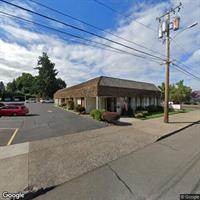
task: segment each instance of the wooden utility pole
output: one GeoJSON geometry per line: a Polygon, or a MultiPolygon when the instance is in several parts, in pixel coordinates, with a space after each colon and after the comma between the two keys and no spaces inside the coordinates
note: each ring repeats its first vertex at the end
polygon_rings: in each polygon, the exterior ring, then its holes
{"type": "Polygon", "coordinates": [[[166,17],[166,61],[165,78],[165,92],[164,109],[164,122],[167,123],[169,122],[169,74],[170,58],[170,26],[169,28],[170,20],[170,14],[167,14],[166,17]]]}
{"type": "Polygon", "coordinates": [[[177,9],[179,13],[180,7],[182,6],[181,2],[179,5],[174,8],[171,9],[165,13],[161,16],[156,19],[158,19],[160,24],[159,31],[159,38],[163,38],[163,36],[165,36],[166,48],[166,59],[165,78],[165,90],[164,109],[164,122],[167,123],[169,122],[169,81],[170,69],[169,71],[170,63],[170,30],[173,29],[174,31],[179,29],[179,25],[180,19],[178,16],[173,22],[175,23],[170,22],[170,13],[174,13],[174,15],[177,9]],[[162,20],[165,16],[165,20],[163,22],[162,20]],[[170,25],[174,25],[173,26],[171,29],[170,25]]]}

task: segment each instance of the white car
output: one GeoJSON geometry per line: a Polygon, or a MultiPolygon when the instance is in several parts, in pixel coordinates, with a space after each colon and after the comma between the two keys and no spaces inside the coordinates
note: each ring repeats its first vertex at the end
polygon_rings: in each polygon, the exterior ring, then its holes
{"type": "Polygon", "coordinates": [[[35,98],[30,98],[24,102],[28,103],[36,103],[37,102],[35,98]]]}
{"type": "Polygon", "coordinates": [[[39,102],[44,103],[54,103],[54,100],[52,99],[43,99],[39,102]]]}

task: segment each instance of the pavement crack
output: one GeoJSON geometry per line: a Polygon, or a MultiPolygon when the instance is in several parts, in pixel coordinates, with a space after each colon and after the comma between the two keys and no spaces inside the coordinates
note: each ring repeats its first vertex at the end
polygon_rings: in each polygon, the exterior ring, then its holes
{"type": "Polygon", "coordinates": [[[159,144],[167,147],[171,149],[171,150],[178,151],[179,151],[179,150],[169,145],[168,145],[165,143],[160,142],[159,144]]]}
{"type": "Polygon", "coordinates": [[[135,195],[133,191],[132,190],[128,185],[118,174],[109,164],[107,164],[110,170],[114,173],[117,178],[129,191],[132,195],[135,195]]]}

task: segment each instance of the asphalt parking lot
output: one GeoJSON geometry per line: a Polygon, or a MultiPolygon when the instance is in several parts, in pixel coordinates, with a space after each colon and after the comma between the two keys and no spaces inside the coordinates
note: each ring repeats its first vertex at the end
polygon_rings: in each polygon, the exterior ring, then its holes
{"type": "Polygon", "coordinates": [[[106,126],[105,124],[97,122],[87,117],[80,116],[71,112],[67,112],[59,108],[55,108],[53,104],[30,103],[26,105],[29,109],[30,112],[28,116],[21,116],[13,117],[15,116],[7,117],[0,117],[0,146],[8,145],[30,141],[43,139],[51,137],[62,136],[62,135],[71,134],[83,131],[101,128],[106,126]]]}

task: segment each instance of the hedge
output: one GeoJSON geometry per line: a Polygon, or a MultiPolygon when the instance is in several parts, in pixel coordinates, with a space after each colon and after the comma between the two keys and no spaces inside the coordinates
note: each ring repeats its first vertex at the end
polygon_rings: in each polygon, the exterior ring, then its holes
{"type": "Polygon", "coordinates": [[[98,121],[101,121],[102,119],[102,114],[106,111],[102,109],[103,110],[98,109],[94,109],[90,112],[90,116],[98,121]]]}
{"type": "Polygon", "coordinates": [[[85,107],[84,107],[80,105],[78,105],[77,107],[76,105],[75,111],[81,113],[85,112],[85,107]]]}
{"type": "Polygon", "coordinates": [[[120,119],[120,114],[116,112],[104,112],[102,115],[102,119],[108,122],[112,122],[111,123],[116,121],[120,119]]]}

